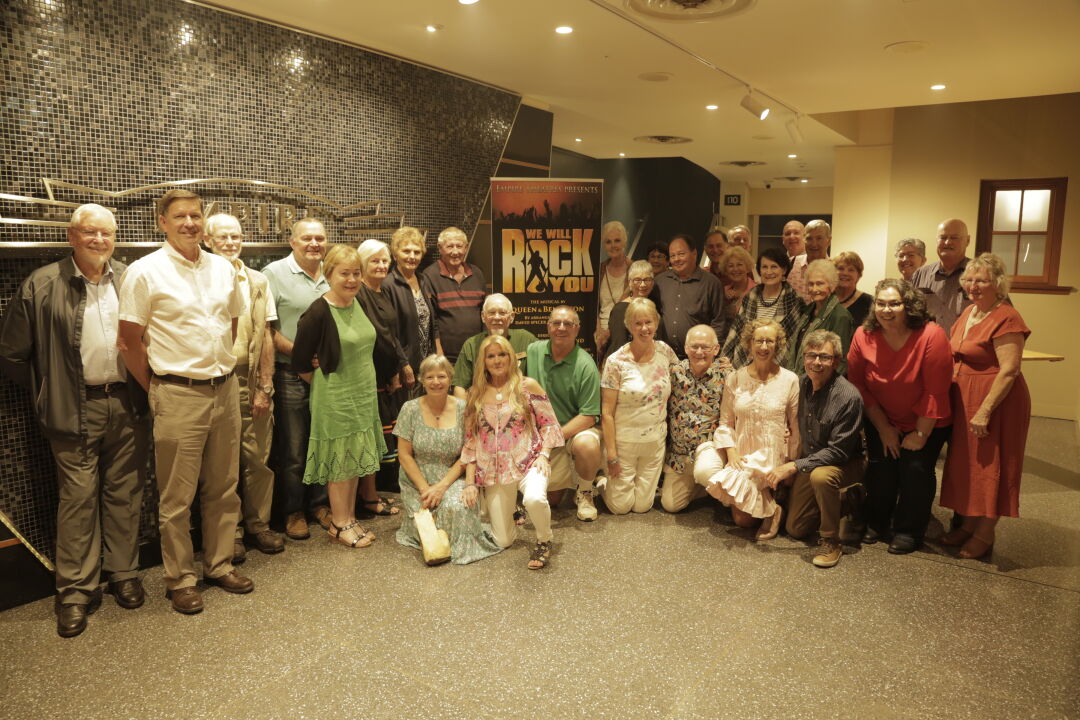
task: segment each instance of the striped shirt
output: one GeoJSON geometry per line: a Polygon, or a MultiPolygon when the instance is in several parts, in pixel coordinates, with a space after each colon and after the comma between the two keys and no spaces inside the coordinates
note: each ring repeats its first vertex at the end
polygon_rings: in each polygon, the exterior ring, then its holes
{"type": "Polygon", "coordinates": [[[424,269],[422,274],[435,317],[437,333],[445,355],[453,364],[466,340],[485,330],[481,321],[480,312],[486,294],[486,281],[480,268],[466,262],[463,266],[465,275],[460,282],[453,278],[441,260],[424,269]]]}
{"type": "Polygon", "coordinates": [[[818,391],[814,391],[812,381],[807,377],[801,378],[798,421],[802,445],[800,458],[794,461],[798,472],[808,473],[816,468],[826,466],[842,466],[863,453],[862,441],[860,433],[863,415],[863,402],[859,390],[843,377],[834,373],[832,379],[818,391]]]}

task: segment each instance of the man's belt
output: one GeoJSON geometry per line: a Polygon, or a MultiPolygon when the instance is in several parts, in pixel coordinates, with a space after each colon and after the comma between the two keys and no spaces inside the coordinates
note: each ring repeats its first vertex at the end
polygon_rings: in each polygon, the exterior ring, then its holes
{"type": "Polygon", "coordinates": [[[221,385],[235,373],[231,371],[224,375],[212,378],[202,379],[195,379],[173,374],[159,374],[155,373],[155,377],[162,381],[187,386],[214,386],[221,385]]]}
{"type": "Polygon", "coordinates": [[[112,396],[122,391],[126,391],[127,387],[125,382],[113,382],[97,385],[85,385],[86,398],[102,398],[112,396]]]}

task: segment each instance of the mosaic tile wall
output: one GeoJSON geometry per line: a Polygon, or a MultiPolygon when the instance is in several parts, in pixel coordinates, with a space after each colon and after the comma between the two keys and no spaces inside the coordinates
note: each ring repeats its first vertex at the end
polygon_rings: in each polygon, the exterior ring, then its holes
{"type": "MultiPolygon", "coordinates": [[[[4,82],[0,107],[0,192],[43,198],[43,176],[112,191],[189,178],[241,178],[262,180],[308,191],[342,204],[382,199],[385,209],[404,212],[406,223],[434,230],[453,225],[474,229],[521,98],[515,95],[347,46],[175,0],[5,0],[0,6],[0,56],[4,82]]],[[[0,382],[0,507],[37,548],[51,557],[55,506],[55,482],[47,446],[32,423],[27,396],[5,380],[0,382]]],[[[118,209],[119,241],[161,240],[153,228],[151,200],[160,190],[102,202],[118,209]]],[[[56,259],[58,251],[43,252],[31,259],[0,247],[0,314],[22,278],[34,267],[56,259]]],[[[63,229],[0,223],[0,241],[63,241],[63,229]]],[[[303,216],[304,197],[259,193],[240,197],[256,204],[293,202],[303,216]]],[[[26,217],[42,208],[2,200],[0,216],[26,217]]],[[[281,241],[287,230],[270,223],[267,232],[247,228],[255,241],[281,241]]],[[[144,533],[152,532],[153,510],[150,499],[144,511],[144,533]]],[[[93,197],[66,192],[62,199],[85,203],[93,197]]],[[[337,220],[328,225],[333,237],[350,225],[337,220]]],[[[138,253],[123,250],[129,261],[138,253]]]]}

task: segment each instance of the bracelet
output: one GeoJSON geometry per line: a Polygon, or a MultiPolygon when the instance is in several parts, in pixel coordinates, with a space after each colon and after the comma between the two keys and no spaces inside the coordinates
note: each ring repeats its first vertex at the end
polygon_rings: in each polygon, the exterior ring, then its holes
{"type": "Polygon", "coordinates": [[[608,458],[607,463],[609,465],[614,464],[619,462],[619,458],[618,457],[608,458]]]}

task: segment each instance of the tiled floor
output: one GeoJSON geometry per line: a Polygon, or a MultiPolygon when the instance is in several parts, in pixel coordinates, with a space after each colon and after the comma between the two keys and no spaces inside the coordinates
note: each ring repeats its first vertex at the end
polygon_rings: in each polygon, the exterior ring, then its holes
{"type": "Polygon", "coordinates": [[[849,549],[839,567],[823,571],[810,566],[811,548],[784,537],[758,545],[702,501],[676,517],[662,512],[579,524],[568,507],[556,512],[556,551],[549,569],[529,572],[525,544],[471,566],[425,568],[416,553],[393,542],[396,519],[372,523],[380,538],[371,549],[353,550],[327,544],[319,531],[277,557],[252,553],[244,568],[258,584],[249,597],[208,590],[203,614],[186,618],[169,610],[157,567],[144,573],[151,600],[141,610],[121,611],[109,597],[81,637],[62,641],[54,632],[51,600],[0,613],[0,717],[167,718],[785,718],[1080,718],[1080,457],[1073,423],[1036,419],[1032,424],[1020,520],[1003,520],[991,561],[960,561],[930,545],[910,556],[889,556],[882,544],[849,549]]]}

